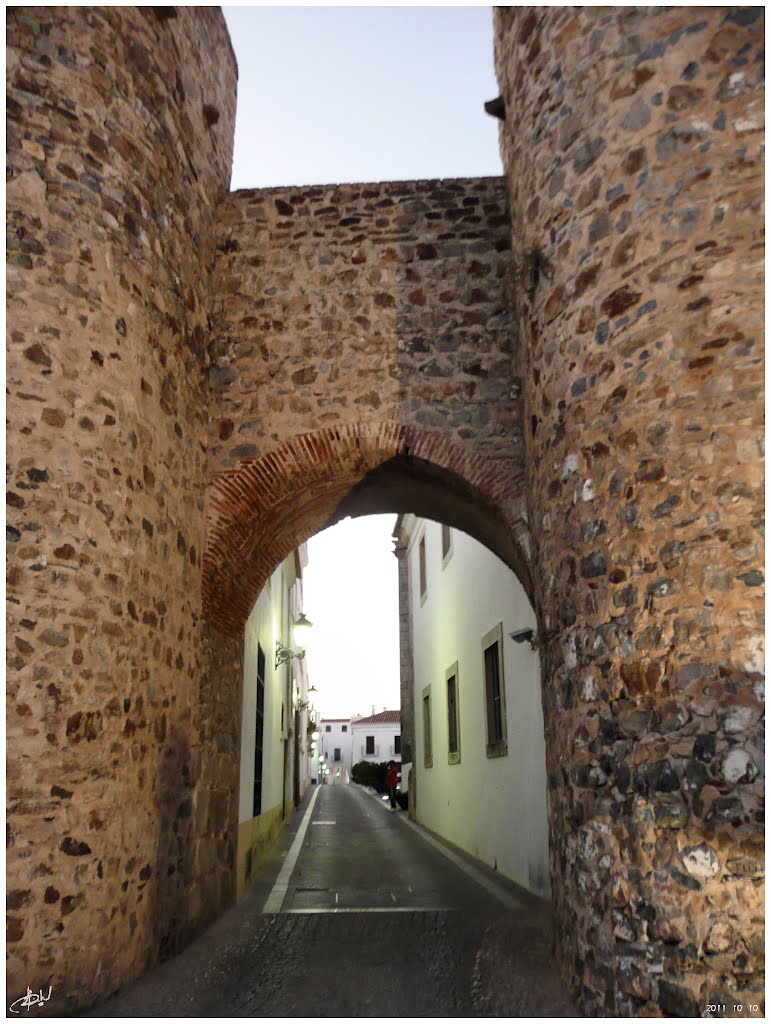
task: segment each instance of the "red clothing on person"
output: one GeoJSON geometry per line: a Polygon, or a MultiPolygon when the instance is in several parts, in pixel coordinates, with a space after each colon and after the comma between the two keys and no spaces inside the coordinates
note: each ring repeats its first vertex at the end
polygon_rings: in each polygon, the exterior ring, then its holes
{"type": "Polygon", "coordinates": [[[386,784],[389,789],[395,789],[398,782],[398,769],[396,765],[391,765],[387,772],[386,784]]]}

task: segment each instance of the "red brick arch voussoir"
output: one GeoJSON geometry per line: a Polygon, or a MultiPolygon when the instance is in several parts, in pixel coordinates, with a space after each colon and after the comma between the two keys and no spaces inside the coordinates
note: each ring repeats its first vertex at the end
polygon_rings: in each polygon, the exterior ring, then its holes
{"type": "MultiPolygon", "coordinates": [[[[344,504],[354,490],[395,459],[435,468],[449,489],[455,484],[502,524],[504,532],[514,537],[515,525],[512,504],[513,476],[508,461],[498,462],[448,441],[441,433],[389,421],[339,425],[293,437],[259,457],[242,460],[238,468],[216,473],[209,484],[206,515],[206,544],[203,559],[203,609],[206,619],[228,637],[239,638],[258,594],[273,571],[298,545],[350,512],[344,504]]],[[[515,569],[526,564],[525,559],[501,554],[515,569]]],[[[415,511],[411,506],[397,511],[415,511]]]]}

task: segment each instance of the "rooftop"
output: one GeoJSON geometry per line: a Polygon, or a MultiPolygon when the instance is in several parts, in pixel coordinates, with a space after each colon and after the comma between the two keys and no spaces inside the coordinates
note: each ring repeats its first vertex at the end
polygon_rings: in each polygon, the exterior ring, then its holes
{"type": "Polygon", "coordinates": [[[352,724],[360,725],[375,724],[400,724],[400,710],[385,710],[381,712],[367,717],[355,719],[352,724]]]}

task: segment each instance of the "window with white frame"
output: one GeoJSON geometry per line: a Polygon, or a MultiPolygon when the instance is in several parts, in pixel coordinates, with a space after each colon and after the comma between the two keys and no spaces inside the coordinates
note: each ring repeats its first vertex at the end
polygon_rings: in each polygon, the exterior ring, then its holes
{"type": "Polygon", "coordinates": [[[253,796],[253,817],[261,815],[262,799],[264,725],[265,673],[266,662],[265,651],[258,642],[257,656],[255,731],[254,775],[253,796]]]}
{"type": "Polygon", "coordinates": [[[442,569],[446,566],[453,554],[452,531],[449,526],[442,524],[441,531],[442,563],[442,569]]]}
{"type": "Polygon", "coordinates": [[[422,603],[427,595],[427,581],[426,556],[425,533],[420,538],[418,550],[419,570],[419,591],[422,603]]]}
{"type": "Polygon", "coordinates": [[[483,669],[484,675],[486,717],[486,753],[488,757],[504,756],[508,753],[507,744],[505,693],[503,669],[502,624],[500,623],[485,635],[482,640],[483,669]]]}
{"type": "Polygon", "coordinates": [[[423,689],[422,694],[422,712],[424,755],[424,767],[431,768],[433,763],[432,752],[431,705],[431,700],[430,685],[423,689]]]}
{"type": "Polygon", "coordinates": [[[448,764],[458,764],[461,758],[460,747],[460,725],[458,687],[458,665],[456,661],[445,673],[447,704],[448,736],[448,764]]]}

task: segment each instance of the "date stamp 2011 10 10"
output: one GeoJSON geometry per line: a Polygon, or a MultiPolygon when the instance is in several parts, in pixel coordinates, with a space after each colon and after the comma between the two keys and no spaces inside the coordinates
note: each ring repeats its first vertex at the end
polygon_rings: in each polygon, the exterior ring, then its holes
{"type": "Polygon", "coordinates": [[[706,1014],[711,1016],[738,1015],[743,1013],[754,1014],[759,1013],[759,1004],[750,1003],[746,1004],[736,1003],[716,1003],[706,1005],[706,1014]]]}

